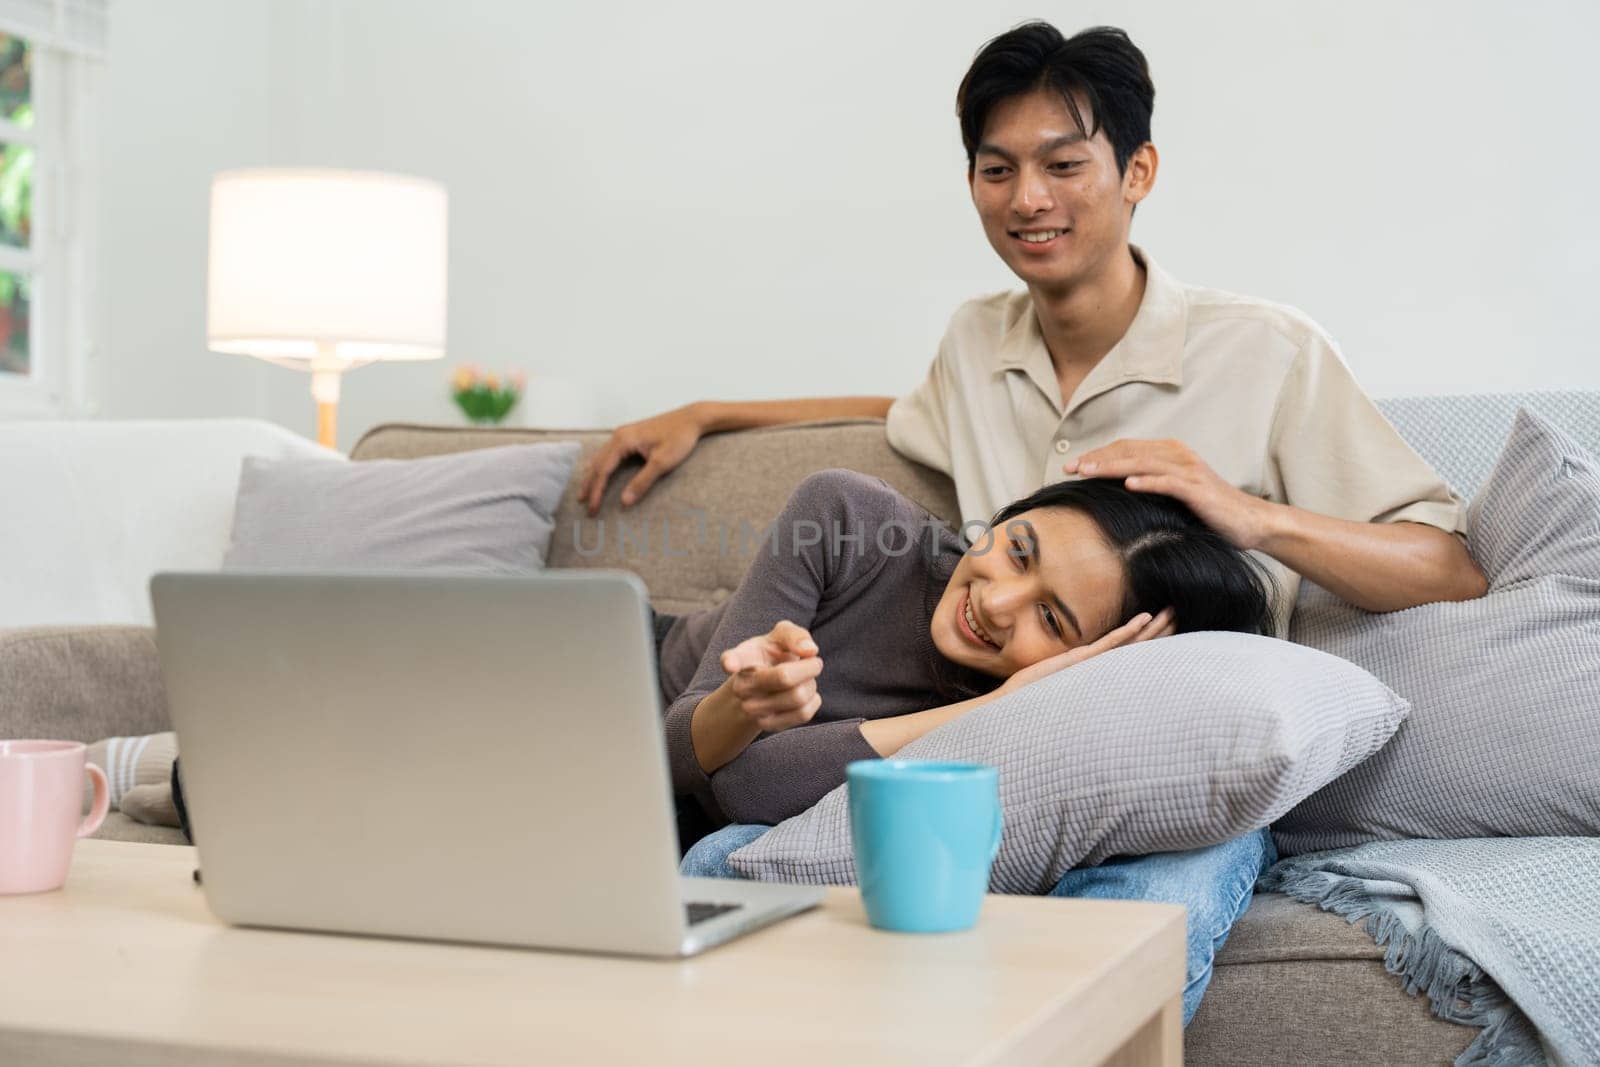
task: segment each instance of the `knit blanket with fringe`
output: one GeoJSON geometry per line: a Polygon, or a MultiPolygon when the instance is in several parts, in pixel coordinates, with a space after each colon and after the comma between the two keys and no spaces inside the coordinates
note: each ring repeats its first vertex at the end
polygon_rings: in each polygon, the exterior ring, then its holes
{"type": "Polygon", "coordinates": [[[1258,888],[1282,893],[1363,924],[1385,950],[1385,969],[1402,979],[1409,994],[1426,993],[1436,1015],[1483,1030],[1455,1062],[1457,1066],[1552,1064],[1559,1066],[1600,1064],[1600,838],[1538,837],[1458,840],[1401,840],[1305,854],[1281,861],[1263,876],[1258,888]]]}

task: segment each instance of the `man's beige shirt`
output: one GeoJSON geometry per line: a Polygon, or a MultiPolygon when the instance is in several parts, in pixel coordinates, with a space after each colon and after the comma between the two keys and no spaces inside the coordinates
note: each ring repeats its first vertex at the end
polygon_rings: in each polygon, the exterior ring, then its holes
{"type": "MultiPolygon", "coordinates": [[[[1008,292],[969,301],[954,314],[926,380],[889,409],[887,437],[897,452],[952,476],[964,521],[987,521],[1006,504],[1064,476],[1062,465],[1068,460],[1119,439],[1176,439],[1188,445],[1223,478],[1252,495],[1334,517],[1358,521],[1415,521],[1457,533],[1464,530],[1462,502],[1393,428],[1357,384],[1332,340],[1310,319],[1292,307],[1176,282],[1136,247],[1132,250],[1148,271],[1142,303],[1126,334],[1091,371],[1065,403],[1027,291],[1008,292]]],[[[1286,633],[1299,577],[1273,561],[1266,561],[1280,587],[1279,634],[1286,633]]]]}

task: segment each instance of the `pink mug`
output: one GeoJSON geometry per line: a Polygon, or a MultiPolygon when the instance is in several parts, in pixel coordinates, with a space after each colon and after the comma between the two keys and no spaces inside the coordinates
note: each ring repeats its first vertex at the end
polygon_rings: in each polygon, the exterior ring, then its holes
{"type": "Polygon", "coordinates": [[[87,747],[80,742],[37,740],[0,740],[0,895],[42,892],[60,888],[66,880],[74,843],[97,830],[108,813],[110,793],[103,769],[87,761],[87,747]],[[90,813],[80,820],[85,772],[93,781],[94,797],[90,813]]]}

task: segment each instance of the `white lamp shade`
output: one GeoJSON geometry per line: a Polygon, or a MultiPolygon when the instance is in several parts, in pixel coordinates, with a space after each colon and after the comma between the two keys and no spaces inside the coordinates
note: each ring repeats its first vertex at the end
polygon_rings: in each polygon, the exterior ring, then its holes
{"type": "Polygon", "coordinates": [[[208,344],[212,350],[284,360],[333,360],[340,363],[439,358],[445,351],[447,268],[447,193],[440,183],[408,176],[353,171],[261,169],[223,172],[214,177],[211,200],[208,293],[208,344]]]}

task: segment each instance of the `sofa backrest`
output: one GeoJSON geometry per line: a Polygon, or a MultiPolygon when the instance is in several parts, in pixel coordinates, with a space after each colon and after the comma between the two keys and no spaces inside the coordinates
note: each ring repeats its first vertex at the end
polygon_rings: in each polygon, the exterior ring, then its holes
{"type": "MultiPolygon", "coordinates": [[[[619,506],[620,492],[641,463],[630,460],[612,480],[601,512],[592,519],[576,500],[580,478],[575,475],[560,503],[548,562],[551,567],[604,567],[631,570],[644,580],[656,608],[677,613],[715,605],[739,583],[766,529],[801,480],[817,470],[840,466],[878,477],[946,521],[957,522],[958,511],[952,484],[944,475],[903,458],[888,446],[881,419],[842,419],[714,435],[703,438],[691,458],[630,509],[619,506]]],[[[389,423],[367,432],[351,452],[352,460],[403,459],[509,444],[577,440],[581,445],[579,468],[609,438],[609,431],[453,428],[389,423]]]]}
{"type": "MultiPolygon", "coordinates": [[[[658,609],[683,612],[716,604],[739,583],[761,533],[781,509],[792,489],[809,473],[834,466],[876,475],[949,523],[959,516],[952,484],[945,475],[902,458],[887,445],[881,420],[849,418],[705,437],[689,460],[630,510],[619,507],[620,491],[640,462],[631,460],[612,480],[600,517],[591,520],[576,501],[576,476],[561,501],[549,563],[555,567],[611,567],[632,570],[643,578],[658,609]]],[[[1459,493],[1469,498],[1487,476],[1508,432],[1516,409],[1524,405],[1545,416],[1600,455],[1600,392],[1548,392],[1393,398],[1377,401],[1386,416],[1459,493]]],[[[351,459],[409,458],[497,445],[575,439],[581,444],[580,466],[608,439],[609,431],[492,429],[390,424],[373,428],[352,449],[351,459]]]]}
{"type": "Polygon", "coordinates": [[[1487,478],[1509,433],[1516,410],[1524,406],[1570,434],[1593,454],[1600,455],[1600,391],[1552,391],[1548,392],[1466,394],[1378,399],[1378,406],[1399,431],[1457,492],[1469,500],[1487,478]]]}

